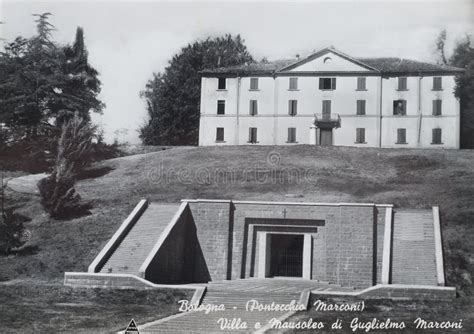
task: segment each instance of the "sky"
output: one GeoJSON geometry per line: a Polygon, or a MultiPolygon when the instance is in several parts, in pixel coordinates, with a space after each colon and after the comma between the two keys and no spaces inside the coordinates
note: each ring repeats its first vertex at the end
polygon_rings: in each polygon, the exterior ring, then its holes
{"type": "Polygon", "coordinates": [[[99,98],[107,105],[102,115],[97,115],[92,119],[104,128],[107,141],[116,139],[120,142],[139,143],[138,129],[147,119],[145,103],[138,95],[154,72],[162,72],[170,59],[184,46],[196,40],[228,33],[241,34],[251,54],[258,60],[265,56],[270,60],[308,55],[315,50],[330,46],[355,57],[372,57],[393,56],[435,62],[434,41],[441,30],[446,28],[448,36],[448,50],[467,33],[474,35],[474,0],[428,1],[305,1],[301,2],[289,1],[264,2],[236,1],[187,2],[183,1],[166,2],[162,1],[26,1],[0,0],[0,20],[4,22],[0,27],[0,36],[8,41],[20,36],[29,37],[35,33],[34,13],[52,12],[50,22],[56,26],[54,37],[58,43],[73,43],[77,25],[84,28],[86,45],[89,52],[89,63],[99,71],[102,88],[99,98]]]}

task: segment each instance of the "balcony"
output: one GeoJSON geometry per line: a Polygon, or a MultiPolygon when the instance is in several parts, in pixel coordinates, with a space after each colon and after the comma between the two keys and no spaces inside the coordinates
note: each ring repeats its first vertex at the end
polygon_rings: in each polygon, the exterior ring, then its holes
{"type": "Polygon", "coordinates": [[[339,114],[324,113],[320,114],[315,113],[314,124],[316,127],[326,129],[338,128],[341,127],[341,119],[339,115],[339,114]]]}

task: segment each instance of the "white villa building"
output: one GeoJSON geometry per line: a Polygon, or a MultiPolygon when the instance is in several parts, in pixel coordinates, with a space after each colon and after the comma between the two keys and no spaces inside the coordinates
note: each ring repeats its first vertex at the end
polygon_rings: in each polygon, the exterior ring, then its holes
{"type": "Polygon", "coordinates": [[[459,148],[460,128],[460,104],[454,94],[455,78],[463,69],[397,58],[353,58],[332,48],[326,48],[303,59],[284,60],[266,63],[257,63],[202,71],[200,115],[199,146],[220,145],[288,145],[301,144],[355,146],[360,147],[459,148]]]}

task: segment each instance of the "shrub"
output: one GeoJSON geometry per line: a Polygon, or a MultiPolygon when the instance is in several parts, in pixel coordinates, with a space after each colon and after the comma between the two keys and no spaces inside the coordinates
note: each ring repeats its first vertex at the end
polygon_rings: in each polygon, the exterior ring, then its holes
{"type": "Polygon", "coordinates": [[[23,222],[30,220],[26,217],[14,212],[14,208],[5,209],[5,194],[6,184],[4,184],[2,174],[0,186],[0,253],[9,254],[13,248],[22,247],[29,239],[29,231],[24,228],[23,222]]]}
{"type": "Polygon", "coordinates": [[[76,115],[73,118],[63,124],[61,133],[57,147],[57,152],[52,174],[47,178],[42,180],[38,183],[41,199],[41,203],[46,212],[53,218],[58,219],[87,214],[90,205],[82,203],[80,195],[76,193],[75,187],[76,177],[77,173],[90,163],[90,155],[93,139],[95,138],[97,128],[76,115]]]}
{"type": "Polygon", "coordinates": [[[89,213],[90,204],[86,203],[83,203],[81,197],[75,190],[75,180],[72,174],[64,174],[59,177],[55,172],[52,175],[39,181],[38,186],[41,198],[41,204],[50,217],[57,219],[62,219],[70,217],[80,216],[89,213]]]}
{"type": "Polygon", "coordinates": [[[14,212],[13,207],[8,209],[4,209],[0,217],[0,252],[4,254],[8,254],[15,248],[21,247],[29,240],[30,236],[29,231],[24,227],[23,223],[29,220],[28,218],[24,216],[14,212]]]}

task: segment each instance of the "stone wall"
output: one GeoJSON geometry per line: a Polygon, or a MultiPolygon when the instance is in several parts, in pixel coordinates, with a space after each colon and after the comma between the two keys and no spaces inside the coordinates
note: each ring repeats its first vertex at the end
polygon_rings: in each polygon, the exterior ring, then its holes
{"type": "Polygon", "coordinates": [[[188,206],[173,227],[165,240],[148,267],[145,274],[146,279],[152,282],[165,284],[194,283],[209,282],[210,276],[206,264],[209,260],[205,260],[198,240],[195,223],[188,206]]]}
{"type": "Polygon", "coordinates": [[[232,209],[230,201],[220,201],[218,202],[190,202],[189,205],[196,228],[197,239],[202,252],[209,275],[212,280],[219,280],[230,279],[228,272],[228,260],[232,249],[231,247],[233,240],[228,236],[232,236],[232,217],[231,213],[232,209]]]}
{"type": "Polygon", "coordinates": [[[384,234],[385,228],[385,214],[386,208],[382,206],[377,206],[375,211],[376,223],[374,224],[376,231],[375,230],[376,238],[376,251],[375,255],[376,269],[376,283],[379,284],[381,283],[382,263],[383,253],[384,234]]]}
{"type": "MultiPolygon", "coordinates": [[[[191,201],[189,204],[196,228],[197,237],[212,280],[247,278],[256,275],[256,256],[258,247],[254,229],[246,218],[266,218],[295,220],[302,219],[318,220],[317,233],[311,233],[313,237],[313,246],[312,279],[331,282],[345,286],[364,287],[372,286],[377,276],[379,241],[379,231],[374,230],[374,226],[380,226],[380,217],[385,213],[377,212],[374,205],[318,205],[287,203],[270,203],[231,201],[191,201]]],[[[291,224],[298,224],[292,221],[287,227],[291,229],[291,224]]]]}

